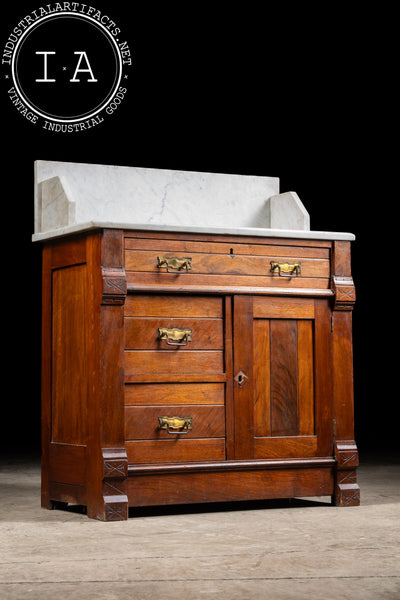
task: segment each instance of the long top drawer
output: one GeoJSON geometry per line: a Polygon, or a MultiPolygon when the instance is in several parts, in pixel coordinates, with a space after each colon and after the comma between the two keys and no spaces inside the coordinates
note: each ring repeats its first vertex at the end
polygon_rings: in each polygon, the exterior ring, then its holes
{"type": "Polygon", "coordinates": [[[125,237],[125,268],[128,286],[163,289],[187,287],[189,289],[206,286],[214,290],[239,287],[258,288],[268,288],[329,290],[330,285],[331,263],[331,242],[318,240],[264,240],[256,242],[237,241],[237,238],[222,241],[194,239],[186,239],[135,237],[131,233],[125,237]]]}

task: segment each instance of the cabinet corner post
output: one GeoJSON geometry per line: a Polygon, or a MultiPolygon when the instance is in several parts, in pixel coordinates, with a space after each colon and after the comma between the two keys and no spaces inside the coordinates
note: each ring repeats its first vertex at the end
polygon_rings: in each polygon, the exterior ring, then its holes
{"type": "Polygon", "coordinates": [[[358,450],[354,438],[354,391],[352,337],[352,312],[356,298],[355,288],[351,273],[350,242],[336,241],[333,246],[332,267],[332,289],[334,293],[332,316],[333,353],[334,381],[334,451],[336,462],[335,486],[333,501],[336,506],[356,506],[360,504],[360,489],[357,483],[358,450]]]}
{"type": "Polygon", "coordinates": [[[104,229],[91,251],[92,267],[92,278],[91,287],[95,312],[98,316],[93,323],[94,340],[93,347],[92,395],[91,420],[91,446],[88,458],[90,464],[88,470],[88,516],[106,521],[125,520],[128,516],[128,501],[126,493],[127,458],[124,440],[124,379],[123,372],[124,344],[124,306],[126,295],[126,280],[123,255],[123,231],[104,229]]]}

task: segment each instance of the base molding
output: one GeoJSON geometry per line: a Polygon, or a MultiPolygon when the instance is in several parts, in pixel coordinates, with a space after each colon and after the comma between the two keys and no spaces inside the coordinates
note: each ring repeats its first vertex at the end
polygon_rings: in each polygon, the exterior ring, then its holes
{"type": "Polygon", "coordinates": [[[151,474],[180,473],[184,472],[186,473],[226,471],[230,470],[239,471],[274,469],[293,468],[334,467],[337,461],[332,457],[308,457],[306,458],[270,459],[254,460],[242,460],[238,461],[232,460],[185,463],[151,464],[128,464],[128,476],[151,474]]]}
{"type": "Polygon", "coordinates": [[[282,464],[273,468],[262,468],[260,464],[251,468],[249,464],[246,469],[225,466],[225,471],[218,465],[197,467],[193,465],[181,470],[175,469],[170,465],[164,469],[152,470],[142,468],[140,472],[135,469],[130,470],[127,485],[128,502],[130,507],[239,501],[276,499],[333,495],[335,482],[334,461],[329,458],[324,466],[307,466],[296,463],[294,469],[282,464]]]}

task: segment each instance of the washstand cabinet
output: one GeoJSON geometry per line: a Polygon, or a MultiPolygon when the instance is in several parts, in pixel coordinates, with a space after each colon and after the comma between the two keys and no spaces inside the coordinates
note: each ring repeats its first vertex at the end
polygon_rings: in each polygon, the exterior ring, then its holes
{"type": "Polygon", "coordinates": [[[102,227],[43,240],[42,423],[42,506],[47,508],[72,503],[86,506],[88,517],[109,521],[127,519],[129,507],[297,497],[330,496],[335,505],[346,506],[359,504],[359,489],[356,478],[358,455],[354,439],[352,351],[352,311],[356,296],[350,268],[350,240],[171,232],[102,227]]]}

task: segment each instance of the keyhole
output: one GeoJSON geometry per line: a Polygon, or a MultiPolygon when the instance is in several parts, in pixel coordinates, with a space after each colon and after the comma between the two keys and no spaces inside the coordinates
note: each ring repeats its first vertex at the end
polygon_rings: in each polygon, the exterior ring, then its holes
{"type": "Polygon", "coordinates": [[[234,379],[238,384],[240,386],[248,379],[246,375],[243,371],[239,371],[235,377],[234,379]]]}

